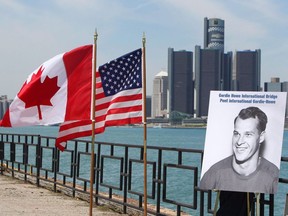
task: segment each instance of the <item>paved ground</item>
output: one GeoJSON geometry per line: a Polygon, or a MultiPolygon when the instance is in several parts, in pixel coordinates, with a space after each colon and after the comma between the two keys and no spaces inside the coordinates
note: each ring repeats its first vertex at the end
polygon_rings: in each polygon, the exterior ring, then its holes
{"type": "MultiPolygon", "coordinates": [[[[38,187],[29,183],[11,177],[5,176],[0,174],[0,215],[7,216],[19,216],[17,215],[26,216],[55,216],[59,215],[64,216],[76,216],[89,215],[89,203],[81,200],[50,191],[46,189],[38,187]]],[[[103,207],[99,206],[93,208],[93,215],[102,216],[119,216],[120,214],[112,211],[103,207]]]]}

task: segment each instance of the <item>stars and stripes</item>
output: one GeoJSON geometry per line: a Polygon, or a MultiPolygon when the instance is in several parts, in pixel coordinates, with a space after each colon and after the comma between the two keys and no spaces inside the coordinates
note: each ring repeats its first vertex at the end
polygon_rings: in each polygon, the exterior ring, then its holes
{"type": "Polygon", "coordinates": [[[136,88],[142,88],[141,65],[141,49],[130,53],[112,61],[99,67],[99,72],[101,77],[102,83],[103,88],[106,96],[113,95],[121,91],[136,88]]]}

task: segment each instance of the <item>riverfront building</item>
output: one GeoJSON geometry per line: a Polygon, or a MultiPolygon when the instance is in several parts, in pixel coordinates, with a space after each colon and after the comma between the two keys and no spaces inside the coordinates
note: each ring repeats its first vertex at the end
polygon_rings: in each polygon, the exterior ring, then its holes
{"type": "Polygon", "coordinates": [[[168,107],[168,113],[170,114],[173,112],[178,112],[193,115],[194,113],[194,94],[193,71],[193,52],[184,50],[180,51],[176,51],[172,48],[168,48],[168,107]]]}
{"type": "Polygon", "coordinates": [[[155,77],[153,81],[153,85],[152,104],[152,118],[159,117],[166,117],[167,113],[167,100],[168,80],[168,73],[165,71],[160,71],[155,77]]]}
{"type": "Polygon", "coordinates": [[[195,46],[195,76],[196,98],[196,115],[199,117],[208,115],[209,99],[211,89],[212,90],[221,90],[221,76],[222,66],[221,62],[222,62],[223,53],[221,50],[211,49],[201,49],[200,46],[195,46]]]}
{"type": "Polygon", "coordinates": [[[12,101],[13,100],[8,100],[7,95],[4,95],[0,96],[0,118],[1,120],[8,109],[10,104],[12,101]]]}
{"type": "Polygon", "coordinates": [[[271,78],[271,82],[265,82],[264,85],[264,90],[265,92],[269,91],[276,92],[282,92],[282,83],[280,83],[280,78],[276,77],[272,77],[274,78],[271,78]]]}
{"type": "Polygon", "coordinates": [[[202,50],[200,46],[195,46],[195,79],[196,101],[196,116],[199,117],[207,116],[208,114],[210,90],[231,90],[232,52],[224,53],[224,20],[219,19],[215,18],[212,19],[204,18],[204,47],[202,50]]]}
{"type": "Polygon", "coordinates": [[[152,97],[150,96],[146,96],[146,117],[151,117],[152,103],[152,97]]]}
{"type": "MultiPolygon", "coordinates": [[[[288,101],[288,83],[287,81],[283,82],[280,82],[280,78],[276,77],[272,77],[270,82],[264,82],[264,91],[267,92],[287,92],[287,99],[285,100],[288,101]]],[[[288,104],[286,101],[286,112],[286,117],[288,117],[288,104]]]]}
{"type": "Polygon", "coordinates": [[[239,91],[260,91],[261,89],[260,83],[261,71],[261,51],[262,50],[258,49],[254,51],[247,50],[243,51],[236,51],[234,55],[233,64],[233,73],[232,77],[233,81],[233,86],[232,90],[239,91]]]}

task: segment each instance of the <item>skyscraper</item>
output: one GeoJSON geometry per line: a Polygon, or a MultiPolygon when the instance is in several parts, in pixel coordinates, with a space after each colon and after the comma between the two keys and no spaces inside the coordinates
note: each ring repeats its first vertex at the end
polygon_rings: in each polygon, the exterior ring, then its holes
{"type": "Polygon", "coordinates": [[[153,118],[158,117],[166,117],[167,111],[167,100],[168,80],[168,73],[165,71],[160,71],[155,77],[153,81],[153,85],[152,104],[152,116],[153,118]]]}
{"type": "MultiPolygon", "coordinates": [[[[280,78],[276,77],[272,77],[274,78],[271,78],[271,82],[264,82],[264,91],[267,92],[287,92],[288,94],[288,82],[280,82],[280,78]]],[[[286,118],[288,114],[288,105],[286,102],[286,116],[285,114],[286,118]]],[[[287,93],[286,99],[288,102],[288,95],[287,93]]]]}
{"type": "Polygon", "coordinates": [[[258,49],[254,51],[247,50],[243,51],[236,51],[234,55],[233,64],[233,78],[232,76],[233,82],[233,90],[238,91],[260,91],[261,89],[260,85],[261,65],[261,51],[262,50],[258,49]]]}
{"type": "Polygon", "coordinates": [[[229,90],[230,85],[232,53],[224,54],[221,50],[213,49],[201,49],[200,46],[195,46],[195,75],[196,99],[196,114],[198,117],[207,116],[208,114],[209,101],[210,91],[213,90],[229,90]]]}
{"type": "Polygon", "coordinates": [[[276,77],[272,77],[274,78],[271,78],[271,82],[265,82],[264,85],[264,90],[265,92],[269,91],[276,92],[281,92],[282,90],[282,86],[280,82],[280,78],[276,77]]]}
{"type": "Polygon", "coordinates": [[[150,104],[152,104],[151,99],[152,101],[151,96],[146,96],[146,117],[151,117],[151,115],[152,105],[150,104]]]}
{"type": "Polygon", "coordinates": [[[288,82],[286,81],[284,82],[282,82],[281,85],[281,91],[283,92],[287,92],[286,99],[286,111],[285,115],[287,119],[288,115],[288,82]]]}
{"type": "Polygon", "coordinates": [[[213,18],[209,19],[206,17],[204,19],[204,49],[214,49],[221,50],[223,53],[224,51],[224,20],[222,20],[217,18],[213,18]]]}
{"type": "Polygon", "coordinates": [[[169,98],[168,111],[170,114],[174,111],[194,115],[194,95],[193,72],[193,52],[189,51],[176,51],[172,48],[168,48],[168,80],[169,98]]]}
{"type": "Polygon", "coordinates": [[[1,120],[8,109],[10,104],[12,101],[13,100],[8,100],[8,99],[7,95],[3,95],[1,96],[0,97],[0,120],[1,120]]]}
{"type": "Polygon", "coordinates": [[[231,90],[232,80],[232,68],[233,54],[230,50],[230,52],[224,53],[223,56],[224,59],[223,64],[223,68],[221,76],[222,77],[221,82],[221,90],[229,91],[231,90]]]}
{"type": "Polygon", "coordinates": [[[232,57],[232,52],[224,53],[224,20],[216,18],[210,19],[204,17],[204,47],[202,50],[200,46],[195,46],[195,76],[196,98],[196,116],[198,117],[207,116],[208,114],[210,90],[230,90],[231,86],[232,57]]]}

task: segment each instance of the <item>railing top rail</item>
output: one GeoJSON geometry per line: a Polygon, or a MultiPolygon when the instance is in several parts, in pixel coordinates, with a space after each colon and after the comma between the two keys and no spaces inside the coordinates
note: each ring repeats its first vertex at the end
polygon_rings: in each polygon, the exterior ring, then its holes
{"type": "MultiPolygon", "coordinates": [[[[156,150],[158,149],[168,151],[177,151],[186,152],[203,154],[203,150],[199,149],[178,148],[173,147],[151,146],[148,142],[147,149],[152,149],[156,150]]],[[[101,141],[97,141],[96,139],[95,144],[107,145],[111,146],[111,145],[120,147],[139,148],[143,148],[143,145],[141,144],[132,144],[114,143],[101,141]]],[[[24,134],[6,133],[0,133],[0,135],[4,135],[23,136],[28,136],[33,137],[31,136],[37,137],[39,136],[44,139],[56,139],[56,137],[44,136],[43,136],[39,134],[24,134]]],[[[87,140],[80,139],[77,139],[69,141],[72,142],[76,142],[77,140],[78,144],[80,142],[91,143],[91,141],[87,139],[87,140]]]]}

